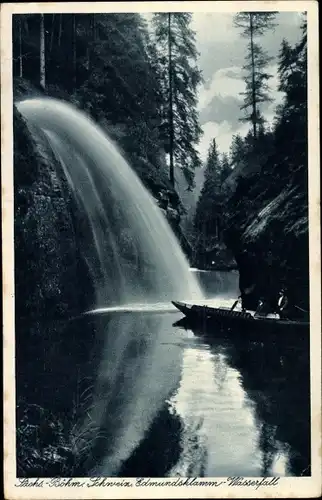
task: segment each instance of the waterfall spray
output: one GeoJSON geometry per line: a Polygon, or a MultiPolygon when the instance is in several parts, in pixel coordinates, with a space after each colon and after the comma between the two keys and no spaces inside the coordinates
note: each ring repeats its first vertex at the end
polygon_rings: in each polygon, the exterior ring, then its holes
{"type": "MultiPolygon", "coordinates": [[[[196,276],[192,273],[175,236],[161,211],[152,197],[110,139],[92,120],[72,106],[54,99],[39,98],[20,101],[17,106],[35,136],[46,137],[48,144],[64,172],[79,215],[86,222],[87,233],[78,238],[81,256],[86,264],[96,292],[96,310],[112,307],[122,309],[147,305],[154,310],[158,310],[157,304],[164,303],[163,311],[171,300],[195,300],[203,298],[196,276]]],[[[93,474],[104,475],[116,475],[122,462],[126,459],[141,440],[180,377],[181,350],[169,347],[173,335],[171,318],[159,315],[143,321],[142,316],[113,317],[107,327],[105,318],[97,314],[101,339],[94,377],[93,401],[80,424],[80,435],[85,436],[88,429],[87,445],[100,455],[98,462],[89,465],[93,474]]]]}

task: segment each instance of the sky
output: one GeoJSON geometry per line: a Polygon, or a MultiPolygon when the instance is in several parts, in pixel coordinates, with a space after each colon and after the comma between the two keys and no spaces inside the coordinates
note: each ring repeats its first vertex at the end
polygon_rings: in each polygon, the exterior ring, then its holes
{"type": "MultiPolygon", "coordinates": [[[[243,123],[239,120],[243,115],[239,108],[243,98],[238,94],[244,90],[242,67],[246,51],[247,40],[242,38],[238,29],[233,26],[233,13],[193,13],[192,27],[196,33],[197,48],[200,54],[198,64],[203,73],[204,83],[200,88],[198,94],[198,108],[203,134],[198,147],[202,159],[205,160],[210,142],[215,137],[220,153],[228,152],[232,136],[237,133],[246,134],[249,128],[248,124],[243,123]]],[[[273,76],[270,80],[271,96],[275,101],[262,108],[265,117],[270,123],[274,116],[275,107],[282,100],[282,94],[277,91],[277,57],[283,37],[293,44],[299,40],[300,34],[301,15],[297,12],[284,12],[277,14],[276,20],[277,24],[273,32],[269,32],[261,37],[261,43],[263,47],[274,59],[270,64],[269,71],[273,76]]]]}

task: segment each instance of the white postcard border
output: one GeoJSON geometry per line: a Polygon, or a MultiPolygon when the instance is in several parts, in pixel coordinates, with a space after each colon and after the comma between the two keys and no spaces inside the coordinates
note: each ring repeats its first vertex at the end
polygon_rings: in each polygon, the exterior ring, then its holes
{"type": "MultiPolygon", "coordinates": [[[[318,2],[312,1],[255,1],[249,2],[233,1],[157,2],[29,3],[1,4],[1,123],[2,195],[3,299],[4,393],[4,463],[5,497],[12,499],[30,499],[137,498],[281,498],[317,497],[321,492],[321,317],[320,202],[319,113],[318,14],[318,2]],[[13,120],[12,105],[13,101],[12,88],[12,13],[25,13],[138,12],[169,11],[234,12],[243,10],[270,11],[307,11],[308,27],[308,112],[309,134],[309,222],[311,342],[310,351],[311,373],[311,427],[312,473],[311,477],[279,478],[277,486],[233,486],[222,485],[216,486],[144,486],[124,487],[120,486],[88,487],[88,480],[73,478],[73,481],[86,482],[82,487],[63,486],[17,487],[15,459],[15,352],[14,322],[15,314],[14,304],[13,187],[13,139],[12,126],[13,120]]],[[[219,483],[228,478],[202,478],[203,481],[215,481],[219,483]]],[[[135,484],[135,479],[131,478],[127,480],[135,484]]],[[[161,482],[171,478],[153,480],[161,482]]],[[[122,481],[116,478],[112,481],[122,481]]],[[[260,478],[253,478],[254,482],[260,478]]]]}

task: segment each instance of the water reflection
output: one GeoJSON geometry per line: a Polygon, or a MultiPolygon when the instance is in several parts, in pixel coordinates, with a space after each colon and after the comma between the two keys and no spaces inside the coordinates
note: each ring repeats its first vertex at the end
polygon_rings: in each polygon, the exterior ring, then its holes
{"type": "Polygon", "coordinates": [[[304,339],[278,338],[257,340],[244,338],[245,332],[232,332],[228,335],[214,331],[201,331],[195,326],[191,329],[173,328],[172,324],[179,315],[166,313],[134,314],[116,314],[102,318],[103,344],[99,347],[101,360],[90,417],[98,424],[101,434],[93,436],[91,459],[87,461],[86,470],[95,475],[144,476],[264,476],[309,475],[310,438],[308,341],[304,339]]]}
{"type": "Polygon", "coordinates": [[[245,394],[240,384],[239,373],[227,363],[225,349],[214,350],[211,346],[196,341],[196,344],[185,350],[181,383],[176,394],[171,402],[174,407],[181,417],[184,423],[183,442],[183,451],[180,461],[172,471],[172,475],[193,476],[199,476],[260,475],[257,430],[254,424],[253,412],[245,403],[245,394]]]}
{"type": "Polygon", "coordinates": [[[122,466],[130,457],[148,432],[154,420],[163,408],[166,401],[179,382],[181,370],[182,348],[178,345],[179,335],[174,343],[172,323],[173,314],[153,314],[149,315],[133,314],[116,314],[111,316],[107,324],[105,317],[101,317],[101,324],[99,329],[102,333],[103,341],[99,349],[99,364],[93,398],[93,403],[89,409],[81,430],[87,442],[91,442],[91,450],[85,466],[91,475],[108,476],[117,474],[122,466]]]}
{"type": "MultiPolygon", "coordinates": [[[[226,335],[217,331],[202,331],[196,326],[186,329],[171,326],[181,317],[180,313],[160,312],[114,312],[64,324],[37,325],[32,332],[37,342],[24,343],[21,333],[17,352],[17,397],[24,393],[28,401],[38,403],[58,414],[65,415],[64,428],[68,430],[67,419],[73,424],[73,435],[83,459],[79,459],[74,475],[125,476],[229,476],[308,475],[310,470],[309,345],[308,339],[295,337],[245,338],[245,332],[236,331],[226,335]],[[32,362],[38,358],[47,360],[42,365],[37,361],[38,372],[33,369],[32,362]],[[60,359],[60,364],[53,364],[52,359],[60,359]]],[[[60,474],[61,469],[49,469],[31,469],[25,474],[51,476],[60,474]]],[[[22,334],[26,325],[19,325],[22,334]]]]}
{"type": "MultiPolygon", "coordinates": [[[[309,379],[309,350],[308,339],[296,338],[291,342],[289,336],[286,343],[281,337],[273,342],[269,338],[264,342],[243,340],[243,332],[238,332],[232,337],[208,331],[208,349],[199,341],[197,349],[202,349],[208,354],[209,374],[208,379],[201,380],[196,372],[194,377],[190,367],[190,377],[198,387],[201,383],[197,401],[205,387],[208,395],[212,393],[212,410],[208,410],[208,446],[214,453],[208,453],[208,464],[206,470],[206,475],[273,475],[308,475],[310,471],[310,422],[309,379]],[[210,374],[210,364],[213,368],[211,381],[210,374]]],[[[194,360],[201,370],[205,371],[205,363],[201,369],[199,356],[194,360]]],[[[195,327],[195,335],[205,334],[195,327]]],[[[183,390],[180,398],[186,398],[183,390]]]]}

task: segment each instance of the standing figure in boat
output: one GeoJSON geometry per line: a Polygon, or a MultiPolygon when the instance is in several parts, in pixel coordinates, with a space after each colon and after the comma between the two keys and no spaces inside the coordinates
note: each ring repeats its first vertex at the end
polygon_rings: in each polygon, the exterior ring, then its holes
{"type": "Polygon", "coordinates": [[[239,253],[236,259],[239,270],[239,288],[241,293],[240,297],[243,310],[255,310],[258,306],[259,298],[259,294],[258,285],[256,279],[256,270],[254,265],[254,261],[249,251],[245,250],[239,253]]]}
{"type": "Polygon", "coordinates": [[[281,291],[279,295],[278,305],[279,307],[279,313],[281,318],[284,319],[299,320],[303,320],[307,321],[309,317],[309,312],[298,305],[295,302],[290,291],[284,287],[281,291]]]}
{"type": "Polygon", "coordinates": [[[282,289],[279,294],[278,304],[279,312],[281,318],[287,318],[289,314],[289,303],[285,288],[282,288],[282,289]]]}

